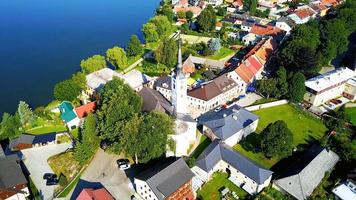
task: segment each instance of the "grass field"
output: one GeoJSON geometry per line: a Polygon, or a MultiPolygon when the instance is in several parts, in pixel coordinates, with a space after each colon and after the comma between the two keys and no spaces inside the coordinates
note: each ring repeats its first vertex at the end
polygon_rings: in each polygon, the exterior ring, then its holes
{"type": "Polygon", "coordinates": [[[351,108],[346,108],[346,112],[349,116],[352,124],[355,125],[356,125],[356,107],[351,107],[353,108],[349,107],[351,108]]]}
{"type": "Polygon", "coordinates": [[[242,189],[233,184],[232,182],[228,180],[228,174],[219,172],[215,173],[214,173],[211,180],[205,184],[204,185],[201,190],[198,190],[197,194],[200,199],[207,200],[217,200],[221,199],[220,193],[219,190],[223,187],[229,188],[230,191],[235,191],[235,192],[242,200],[248,194],[242,189]]]}
{"type": "Polygon", "coordinates": [[[62,132],[67,130],[65,126],[63,125],[45,125],[43,126],[37,127],[27,130],[26,132],[37,135],[42,134],[54,132],[62,132]]]}
{"type": "MultiPolygon", "coordinates": [[[[259,124],[256,132],[259,133],[269,124],[278,120],[282,120],[286,122],[288,127],[293,133],[293,143],[296,147],[301,144],[305,144],[316,139],[323,137],[327,129],[322,122],[316,119],[311,117],[300,111],[288,104],[259,110],[253,112],[260,117],[259,124]]],[[[267,168],[270,168],[280,160],[277,159],[268,159],[260,152],[253,152],[252,150],[246,149],[243,146],[244,141],[234,146],[234,149],[253,160],[257,163],[267,168]]],[[[256,135],[255,139],[252,138],[252,142],[249,142],[253,145],[254,140],[258,140],[258,135],[254,134],[256,135]]]]}
{"type": "Polygon", "coordinates": [[[48,163],[50,167],[51,167],[55,174],[59,175],[62,174],[66,176],[68,180],[70,180],[78,173],[82,166],[77,162],[74,158],[73,152],[69,151],[71,152],[66,152],[56,155],[53,156],[48,159],[48,163]]]}
{"type": "Polygon", "coordinates": [[[216,60],[219,60],[224,58],[228,56],[231,56],[236,53],[235,51],[225,47],[222,47],[219,51],[219,52],[213,55],[209,56],[208,57],[208,58],[216,60]]]}

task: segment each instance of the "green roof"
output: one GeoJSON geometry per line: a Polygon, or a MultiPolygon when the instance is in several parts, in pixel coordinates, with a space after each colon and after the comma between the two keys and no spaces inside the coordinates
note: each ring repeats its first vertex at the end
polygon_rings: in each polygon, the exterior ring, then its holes
{"type": "Polygon", "coordinates": [[[73,107],[71,103],[67,101],[63,101],[59,106],[59,107],[61,114],[61,119],[65,121],[65,122],[69,122],[77,117],[74,111],[73,110],[74,107],[73,107]]]}

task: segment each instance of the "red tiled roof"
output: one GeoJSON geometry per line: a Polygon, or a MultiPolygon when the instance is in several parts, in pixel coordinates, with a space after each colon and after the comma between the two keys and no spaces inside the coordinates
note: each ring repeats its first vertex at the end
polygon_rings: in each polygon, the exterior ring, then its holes
{"type": "Polygon", "coordinates": [[[90,103],[83,105],[79,107],[75,108],[75,111],[77,115],[80,119],[86,117],[89,113],[93,113],[95,111],[96,107],[96,102],[90,102],[90,103]]]}
{"type": "Polygon", "coordinates": [[[313,15],[314,13],[308,8],[304,9],[298,10],[294,13],[301,19],[304,19],[313,15]]]}
{"type": "Polygon", "coordinates": [[[238,7],[243,6],[243,1],[241,0],[236,0],[231,4],[235,7],[238,7]]]}
{"type": "Polygon", "coordinates": [[[332,5],[334,7],[338,5],[340,3],[336,0],[321,0],[321,2],[325,5],[332,5]]]}
{"type": "Polygon", "coordinates": [[[254,24],[252,27],[250,32],[257,35],[264,36],[276,36],[282,33],[284,31],[274,26],[268,25],[266,25],[254,24]]]}
{"type": "Polygon", "coordinates": [[[259,73],[263,66],[254,55],[253,55],[249,57],[235,69],[235,72],[247,83],[251,82],[256,75],[258,73],[259,73]]]}
{"type": "Polygon", "coordinates": [[[276,49],[277,48],[277,44],[273,38],[269,38],[261,41],[252,49],[247,53],[245,57],[249,57],[253,55],[255,55],[258,60],[264,65],[267,61],[271,55],[276,49]]]}
{"type": "Polygon", "coordinates": [[[82,191],[79,195],[76,200],[114,200],[114,199],[110,194],[105,188],[97,189],[95,190],[90,188],[86,188],[82,190],[82,191]]]}

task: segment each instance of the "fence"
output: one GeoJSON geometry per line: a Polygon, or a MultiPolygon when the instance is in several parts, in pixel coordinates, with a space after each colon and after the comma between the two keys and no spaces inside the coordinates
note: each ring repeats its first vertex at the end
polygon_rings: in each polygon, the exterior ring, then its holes
{"type": "Polygon", "coordinates": [[[246,107],[245,109],[249,111],[253,111],[262,109],[266,108],[273,107],[281,105],[288,104],[288,100],[279,100],[277,101],[271,102],[257,105],[246,107]]]}

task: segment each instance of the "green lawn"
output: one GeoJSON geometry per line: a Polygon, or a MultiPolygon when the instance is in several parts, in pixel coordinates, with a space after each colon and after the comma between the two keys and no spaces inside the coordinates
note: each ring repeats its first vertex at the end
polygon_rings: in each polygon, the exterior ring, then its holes
{"type": "Polygon", "coordinates": [[[196,159],[199,157],[199,156],[211,142],[211,140],[204,135],[202,135],[200,141],[199,145],[196,148],[192,153],[190,157],[192,157],[196,159]]]}
{"type": "Polygon", "coordinates": [[[65,198],[77,184],[79,181],[82,173],[80,174],[76,177],[75,178],[67,187],[68,188],[64,188],[66,189],[62,191],[58,196],[58,198],[65,198]]]}
{"type": "Polygon", "coordinates": [[[51,125],[47,126],[45,125],[43,126],[37,127],[27,130],[26,132],[37,135],[42,134],[54,132],[62,132],[67,130],[65,126],[63,125],[51,125]]]}
{"type": "MultiPolygon", "coordinates": [[[[286,122],[288,127],[293,133],[294,145],[297,146],[301,144],[305,144],[316,139],[320,139],[325,133],[327,129],[322,122],[310,116],[309,116],[288,104],[259,110],[253,112],[260,117],[258,127],[256,132],[259,133],[269,124],[278,120],[282,120],[286,122]]],[[[258,140],[258,134],[252,134],[244,140],[238,144],[234,146],[234,149],[253,160],[257,163],[266,168],[270,168],[280,160],[274,158],[268,159],[260,152],[255,152],[252,150],[247,148],[245,144],[250,144],[250,146],[256,146],[256,140],[258,140]]]]}
{"type": "Polygon", "coordinates": [[[205,184],[203,186],[197,193],[198,197],[203,200],[217,200],[221,199],[221,198],[219,190],[223,187],[227,187],[231,191],[235,191],[235,192],[241,199],[245,199],[244,198],[247,194],[244,190],[238,187],[228,180],[228,174],[219,172],[215,173],[214,173],[211,180],[205,184]]]}
{"type": "Polygon", "coordinates": [[[351,123],[354,125],[356,125],[356,107],[351,107],[353,108],[349,107],[351,108],[346,108],[346,112],[349,116],[351,120],[351,123]]]}
{"type": "Polygon", "coordinates": [[[235,51],[225,47],[222,47],[219,51],[219,52],[213,55],[209,56],[208,57],[208,58],[216,60],[219,60],[224,58],[228,56],[230,56],[236,53],[235,51]]]}
{"type": "Polygon", "coordinates": [[[254,102],[251,106],[256,105],[267,103],[276,101],[279,99],[271,98],[263,98],[261,99],[260,99],[254,102]]]}

